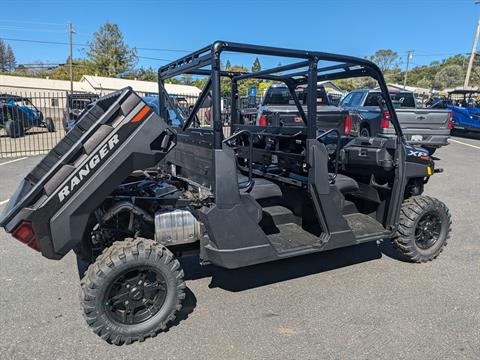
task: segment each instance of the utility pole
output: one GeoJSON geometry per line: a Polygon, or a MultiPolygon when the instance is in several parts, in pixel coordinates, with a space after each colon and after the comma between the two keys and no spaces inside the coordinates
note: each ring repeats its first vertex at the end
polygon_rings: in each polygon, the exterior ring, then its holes
{"type": "Polygon", "coordinates": [[[408,72],[409,70],[409,65],[410,61],[413,57],[413,50],[409,50],[408,52],[407,50],[407,62],[405,74],[404,79],[404,83],[403,85],[404,89],[406,88],[408,72]]]}
{"type": "MultiPolygon", "coordinates": [[[[473,44],[468,65],[467,71],[464,84],[464,88],[468,87],[474,60],[474,58],[476,51],[478,39],[480,31],[480,17],[477,24],[477,26],[476,33],[473,44]]],[[[478,2],[475,3],[478,4],[478,2]]]]}
{"type": "Polygon", "coordinates": [[[70,89],[72,95],[73,93],[73,35],[74,31],[73,29],[73,25],[70,21],[68,24],[69,40],[69,65],[70,85],[70,89]]]}

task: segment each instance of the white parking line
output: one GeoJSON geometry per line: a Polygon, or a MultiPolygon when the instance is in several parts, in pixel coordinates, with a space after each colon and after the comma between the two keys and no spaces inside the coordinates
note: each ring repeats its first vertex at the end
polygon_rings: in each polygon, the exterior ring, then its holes
{"type": "Polygon", "coordinates": [[[460,141],[450,138],[450,141],[461,144],[467,146],[475,148],[480,150],[480,146],[478,146],[467,143],[460,141]]]}
{"type": "Polygon", "coordinates": [[[27,159],[29,157],[24,157],[20,158],[4,162],[5,163],[0,163],[0,166],[8,164],[19,161],[27,159]]]}
{"type": "Polygon", "coordinates": [[[6,204],[9,200],[10,199],[5,199],[7,200],[0,201],[0,206],[6,204]]]}

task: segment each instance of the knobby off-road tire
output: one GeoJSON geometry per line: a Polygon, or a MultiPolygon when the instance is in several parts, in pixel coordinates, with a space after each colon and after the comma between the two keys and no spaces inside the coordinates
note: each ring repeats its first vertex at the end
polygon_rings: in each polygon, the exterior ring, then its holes
{"type": "Polygon", "coordinates": [[[81,301],[85,319],[94,332],[108,342],[118,345],[129,344],[135,341],[142,341],[148,337],[153,337],[159,332],[167,328],[167,324],[175,319],[176,315],[181,309],[185,294],[184,274],[179,262],[168,249],[152,240],[144,239],[130,239],[115,243],[104,251],[88,269],[84,277],[81,281],[81,301]]]}
{"type": "Polygon", "coordinates": [[[437,199],[426,196],[415,196],[408,199],[403,202],[400,215],[399,224],[396,234],[392,240],[393,244],[404,257],[413,262],[420,263],[430,261],[436,258],[443,250],[450,236],[451,228],[451,216],[449,210],[446,205],[437,199]]]}

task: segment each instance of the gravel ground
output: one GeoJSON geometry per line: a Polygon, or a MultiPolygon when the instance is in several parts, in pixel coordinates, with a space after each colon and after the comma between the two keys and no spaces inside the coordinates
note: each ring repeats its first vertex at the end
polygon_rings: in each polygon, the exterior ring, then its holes
{"type": "MultiPolygon", "coordinates": [[[[480,359],[480,246],[479,241],[480,181],[480,140],[476,138],[453,138],[451,145],[438,151],[438,164],[446,172],[433,176],[425,192],[444,201],[451,209],[453,220],[453,233],[450,243],[437,260],[427,264],[412,264],[400,261],[389,244],[368,244],[231,271],[199,266],[196,258],[187,258],[183,263],[186,272],[188,289],[186,304],[179,318],[169,331],[145,342],[121,347],[108,345],[92,333],[83,320],[78,302],[78,279],[73,255],[69,255],[61,261],[49,261],[0,231],[0,359],[7,359],[337,359],[480,359]]],[[[40,160],[37,156],[0,166],[3,175],[0,184],[0,203],[13,192],[19,180],[40,160]]]]}

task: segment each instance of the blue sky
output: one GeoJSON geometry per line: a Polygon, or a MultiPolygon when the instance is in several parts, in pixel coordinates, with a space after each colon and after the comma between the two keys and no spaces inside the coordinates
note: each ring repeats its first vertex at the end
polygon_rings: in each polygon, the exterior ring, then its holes
{"type": "MultiPolygon", "coordinates": [[[[470,53],[477,19],[480,14],[480,5],[475,5],[473,0],[308,0],[287,1],[283,0],[245,0],[241,1],[199,0],[156,1],[150,0],[67,1],[49,0],[2,0],[2,10],[0,14],[0,38],[61,42],[67,42],[66,23],[72,21],[77,32],[73,39],[76,44],[83,44],[89,41],[93,32],[106,21],[118,23],[124,34],[126,41],[131,47],[165,49],[161,51],[155,50],[139,50],[139,65],[157,67],[167,62],[148,58],[171,60],[184,54],[184,50],[194,50],[218,39],[267,45],[341,53],[363,57],[371,54],[382,47],[397,51],[404,59],[406,50],[414,49],[413,64],[426,64],[453,54],[470,53]]],[[[48,63],[63,63],[68,55],[68,47],[64,45],[33,43],[8,40],[15,52],[18,64],[29,64],[39,60],[48,63]]],[[[232,63],[250,66],[253,60],[250,56],[241,55],[231,59],[232,63]]],[[[76,45],[74,57],[83,56],[82,47],[76,45]]]]}

